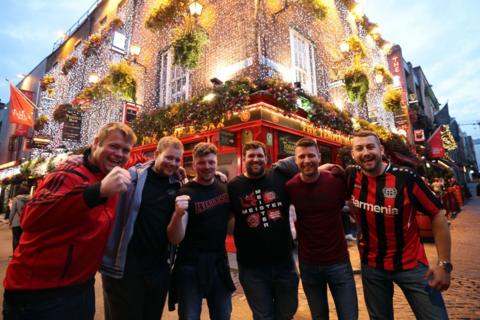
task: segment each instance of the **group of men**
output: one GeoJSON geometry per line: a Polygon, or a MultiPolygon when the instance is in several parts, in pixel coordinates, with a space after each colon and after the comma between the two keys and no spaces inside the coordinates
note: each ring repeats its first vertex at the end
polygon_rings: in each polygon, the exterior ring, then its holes
{"type": "Polygon", "coordinates": [[[101,128],[80,164],[65,164],[50,174],[38,188],[21,216],[23,235],[5,274],[4,319],[93,319],[95,311],[94,278],[96,271],[101,269],[106,319],[160,319],[168,293],[170,306],[177,304],[179,319],[200,319],[202,299],[206,298],[211,319],[230,319],[232,311],[231,294],[236,289],[231,278],[225,246],[227,227],[232,211],[235,219],[234,235],[240,281],[254,319],[292,319],[297,309],[299,277],[293,255],[293,244],[289,220],[289,205],[293,204],[296,210],[300,276],[313,319],[328,319],[327,285],[332,294],[339,319],[358,319],[358,307],[354,278],[343,231],[341,213],[345,200],[350,199],[356,208],[362,232],[359,242],[364,293],[368,311],[371,319],[393,319],[393,283],[399,284],[418,319],[440,319],[448,317],[440,292],[447,289],[450,282],[450,236],[440,204],[413,171],[382,161],[383,148],[374,133],[364,131],[353,138],[352,156],[358,165],[333,174],[332,165],[320,166],[320,155],[316,141],[305,138],[297,141],[294,158],[279,160],[272,169],[267,169],[267,148],[260,142],[254,141],[244,145],[242,154],[245,171],[226,184],[217,177],[217,149],[213,143],[201,142],[192,150],[195,179],[183,185],[178,173],[184,152],[182,142],[172,136],[160,139],[153,160],[123,169],[137,137],[127,125],[112,123],[101,128]],[[414,222],[416,210],[431,215],[439,262],[430,268],[414,222]]]}

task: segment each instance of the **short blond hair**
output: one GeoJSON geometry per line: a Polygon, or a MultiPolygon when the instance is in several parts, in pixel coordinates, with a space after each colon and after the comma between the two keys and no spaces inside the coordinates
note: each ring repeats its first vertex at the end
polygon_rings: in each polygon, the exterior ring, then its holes
{"type": "Polygon", "coordinates": [[[107,124],[106,124],[99,129],[96,135],[96,137],[98,140],[99,145],[102,145],[103,143],[107,138],[111,132],[115,131],[119,131],[124,137],[125,138],[134,145],[136,143],[137,139],[136,135],[132,129],[127,125],[123,123],[119,122],[112,122],[107,124]]]}
{"type": "Polygon", "coordinates": [[[182,143],[178,138],[171,136],[165,136],[160,139],[157,145],[156,152],[161,153],[169,147],[171,146],[182,151],[184,150],[184,147],[182,143]]]}

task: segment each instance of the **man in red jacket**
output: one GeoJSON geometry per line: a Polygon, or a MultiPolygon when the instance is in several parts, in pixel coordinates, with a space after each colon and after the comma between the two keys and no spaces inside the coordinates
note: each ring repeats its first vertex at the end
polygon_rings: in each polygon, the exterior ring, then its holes
{"type": "Polygon", "coordinates": [[[134,132],[126,125],[119,123],[109,123],[99,130],[90,149],[85,152],[83,164],[66,164],[46,176],[44,183],[39,187],[26,207],[21,217],[22,237],[13,257],[8,266],[4,283],[4,319],[93,319],[95,311],[94,276],[100,265],[104,250],[111,228],[117,200],[117,194],[125,191],[130,183],[130,174],[122,167],[126,162],[136,139],[134,132]]]}

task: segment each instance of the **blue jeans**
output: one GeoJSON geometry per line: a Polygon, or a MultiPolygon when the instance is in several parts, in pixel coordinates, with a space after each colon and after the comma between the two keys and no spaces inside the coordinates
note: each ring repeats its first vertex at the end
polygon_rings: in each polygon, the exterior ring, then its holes
{"type": "Polygon", "coordinates": [[[199,320],[201,312],[202,300],[205,296],[208,306],[210,319],[215,320],[226,320],[230,319],[232,308],[231,297],[231,293],[221,279],[216,269],[207,291],[200,284],[198,267],[191,265],[177,265],[175,271],[175,284],[177,293],[178,305],[178,314],[180,320],[199,320]]]}
{"type": "Polygon", "coordinates": [[[247,299],[247,301],[252,311],[254,320],[288,320],[293,318],[298,306],[298,286],[299,278],[293,261],[281,264],[253,267],[248,267],[239,265],[239,279],[247,299]]]}
{"type": "Polygon", "coordinates": [[[300,263],[300,273],[303,286],[311,313],[313,319],[329,319],[329,311],[327,295],[327,284],[333,297],[336,308],[338,319],[358,319],[358,306],[355,283],[353,275],[353,271],[350,262],[345,262],[326,266],[315,265],[311,265],[300,263]]]}
{"type": "Polygon", "coordinates": [[[424,276],[428,269],[424,264],[419,263],[417,267],[413,269],[404,271],[388,271],[372,267],[362,264],[362,279],[365,299],[370,319],[394,319],[393,304],[394,282],[401,288],[417,319],[448,319],[448,315],[446,309],[442,296],[438,291],[428,286],[428,283],[424,276]]]}
{"type": "Polygon", "coordinates": [[[95,294],[93,281],[87,285],[58,289],[42,290],[27,292],[4,292],[3,315],[5,320],[51,320],[57,319],[80,320],[93,320],[95,312],[95,294]]]}

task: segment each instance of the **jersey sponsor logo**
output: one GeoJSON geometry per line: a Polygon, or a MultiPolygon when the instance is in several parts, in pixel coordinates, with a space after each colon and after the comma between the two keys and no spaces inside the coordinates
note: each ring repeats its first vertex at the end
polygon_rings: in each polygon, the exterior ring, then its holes
{"type": "Polygon", "coordinates": [[[383,188],[382,192],[384,196],[384,197],[389,198],[394,198],[396,197],[398,192],[396,188],[390,188],[386,187],[384,188],[383,188]]]}
{"type": "Polygon", "coordinates": [[[248,216],[246,220],[248,227],[253,228],[255,228],[259,226],[260,222],[260,215],[257,213],[256,213],[248,216]]]}
{"type": "Polygon", "coordinates": [[[398,215],[400,211],[396,208],[391,206],[382,206],[376,205],[366,202],[360,201],[354,197],[352,195],[352,201],[355,206],[360,209],[366,210],[375,213],[382,214],[387,216],[391,216],[398,215]]]}

